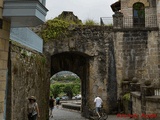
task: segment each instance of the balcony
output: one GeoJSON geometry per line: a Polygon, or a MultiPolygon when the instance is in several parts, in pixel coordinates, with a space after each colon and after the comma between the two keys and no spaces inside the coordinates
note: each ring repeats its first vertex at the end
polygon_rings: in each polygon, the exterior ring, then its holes
{"type": "Polygon", "coordinates": [[[155,15],[144,16],[146,17],[144,18],[133,18],[132,16],[124,17],[123,14],[122,14],[118,12],[117,13],[113,15],[113,19],[112,17],[101,17],[100,20],[100,25],[105,26],[109,26],[113,25],[113,28],[118,29],[135,28],[137,29],[142,28],[142,29],[145,28],[145,29],[148,28],[146,29],[158,28],[157,20],[157,16],[155,15]]]}
{"type": "Polygon", "coordinates": [[[11,21],[11,27],[25,27],[36,26],[40,24],[44,23],[46,14],[48,10],[47,9],[45,6],[45,0],[4,0],[3,14],[3,18],[5,18],[11,21]]]}
{"type": "Polygon", "coordinates": [[[32,49],[41,53],[43,52],[43,41],[38,35],[33,32],[28,28],[11,28],[10,33],[10,39],[19,43],[32,49]]]}
{"type": "Polygon", "coordinates": [[[140,18],[126,17],[123,18],[123,28],[154,28],[158,27],[157,22],[157,17],[154,15],[149,15],[151,16],[147,16],[144,18],[140,18]]]}

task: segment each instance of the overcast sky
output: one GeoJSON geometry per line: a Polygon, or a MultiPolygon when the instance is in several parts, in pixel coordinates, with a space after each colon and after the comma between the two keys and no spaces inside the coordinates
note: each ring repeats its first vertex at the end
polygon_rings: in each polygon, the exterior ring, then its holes
{"type": "Polygon", "coordinates": [[[48,19],[52,19],[56,17],[64,11],[72,11],[77,17],[83,21],[85,21],[87,19],[91,19],[99,23],[100,17],[112,17],[113,13],[111,9],[110,5],[119,0],[46,0],[46,6],[49,11],[48,12],[46,17],[47,21],[48,19]]]}

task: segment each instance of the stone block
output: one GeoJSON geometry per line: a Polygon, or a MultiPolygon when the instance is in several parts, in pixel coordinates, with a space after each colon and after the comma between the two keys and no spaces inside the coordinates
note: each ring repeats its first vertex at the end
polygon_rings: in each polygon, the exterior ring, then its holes
{"type": "Polygon", "coordinates": [[[0,18],[2,18],[2,9],[0,7],[0,18]]]}
{"type": "MultiPolygon", "coordinates": [[[[5,70],[0,70],[0,80],[3,80],[1,81],[6,80],[6,75],[7,71],[5,70]]],[[[1,99],[0,98],[0,100],[1,100],[1,99]]]]}
{"type": "Polygon", "coordinates": [[[4,90],[5,92],[6,86],[6,81],[0,81],[0,90],[4,90]]]}
{"type": "Polygon", "coordinates": [[[3,20],[3,28],[2,26],[3,30],[5,30],[9,32],[10,30],[10,23],[7,21],[3,20]]]}
{"type": "Polygon", "coordinates": [[[0,120],[3,120],[3,112],[0,112],[0,120]]]}
{"type": "Polygon", "coordinates": [[[7,61],[1,60],[0,61],[0,69],[7,69],[7,61]]]}
{"type": "Polygon", "coordinates": [[[9,51],[9,40],[5,40],[5,46],[4,50],[7,51],[9,51]]]}
{"type": "MultiPolygon", "coordinates": [[[[0,102],[0,113],[3,113],[4,111],[4,102],[0,102]]],[[[0,118],[0,120],[1,120],[1,119],[0,118]]]]}
{"type": "Polygon", "coordinates": [[[3,6],[3,0],[1,0],[0,3],[0,8],[4,7],[3,6]]]}
{"type": "Polygon", "coordinates": [[[3,60],[8,60],[8,52],[4,51],[0,51],[0,58],[3,60]]]}
{"type": "Polygon", "coordinates": [[[7,31],[0,29],[0,38],[3,39],[9,40],[10,33],[11,32],[7,31]]]}
{"type": "Polygon", "coordinates": [[[0,90],[0,103],[4,101],[5,95],[5,91],[4,90],[0,90]]]}
{"type": "Polygon", "coordinates": [[[5,46],[5,40],[4,39],[0,39],[0,50],[4,50],[5,46]]]}
{"type": "Polygon", "coordinates": [[[145,5],[147,7],[149,7],[149,2],[146,2],[145,5]]]}

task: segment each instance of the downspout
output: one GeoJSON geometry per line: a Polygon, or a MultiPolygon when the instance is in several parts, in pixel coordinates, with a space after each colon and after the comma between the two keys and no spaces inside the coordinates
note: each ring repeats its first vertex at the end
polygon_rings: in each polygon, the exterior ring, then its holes
{"type": "Polygon", "coordinates": [[[8,58],[8,62],[7,66],[8,70],[7,69],[6,83],[5,99],[4,114],[4,120],[11,120],[11,41],[9,41],[9,45],[8,58]]]}

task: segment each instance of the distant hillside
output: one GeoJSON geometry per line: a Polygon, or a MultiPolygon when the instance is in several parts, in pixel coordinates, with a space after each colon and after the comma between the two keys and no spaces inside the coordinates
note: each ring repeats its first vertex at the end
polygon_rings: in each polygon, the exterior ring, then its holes
{"type": "Polygon", "coordinates": [[[67,71],[63,71],[61,72],[60,72],[54,75],[50,78],[51,83],[55,83],[58,82],[63,83],[64,82],[68,83],[71,82],[76,83],[80,83],[80,78],[75,74],[71,72],[67,71]]]}

